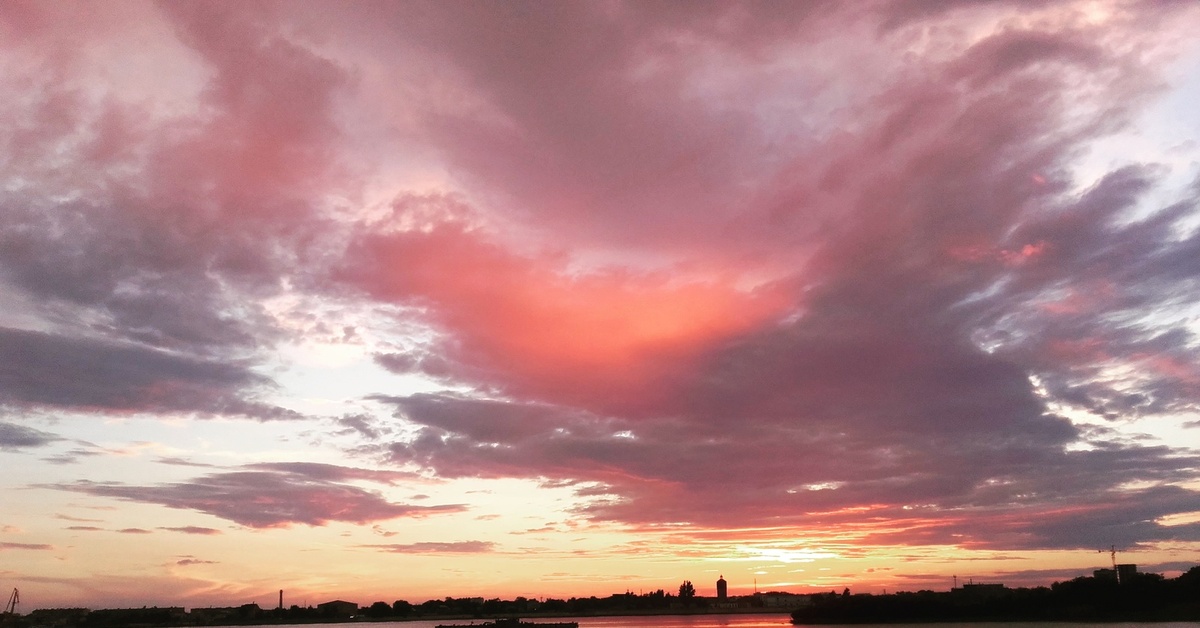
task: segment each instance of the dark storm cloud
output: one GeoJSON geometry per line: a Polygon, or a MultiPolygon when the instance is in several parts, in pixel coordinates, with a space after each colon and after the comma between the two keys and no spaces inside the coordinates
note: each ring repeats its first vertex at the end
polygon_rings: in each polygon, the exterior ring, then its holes
{"type": "Polygon", "coordinates": [[[355,480],[390,481],[398,474],[309,463],[251,465],[252,470],[215,473],[183,483],[138,486],[134,485],[85,481],[56,485],[52,488],[135,502],[158,504],[173,508],[199,511],[253,528],[287,527],[296,524],[322,526],[335,521],[362,524],[401,517],[417,517],[463,511],[461,505],[413,506],[389,502],[378,493],[345,482],[355,480]]]}

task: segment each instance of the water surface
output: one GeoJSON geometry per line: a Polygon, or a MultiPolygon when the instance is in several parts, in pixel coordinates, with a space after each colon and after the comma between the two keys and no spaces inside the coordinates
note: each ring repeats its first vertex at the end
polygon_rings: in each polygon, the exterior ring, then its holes
{"type": "MultiPolygon", "coordinates": [[[[689,615],[541,618],[528,620],[533,622],[578,621],[580,628],[779,628],[791,626],[790,617],[787,613],[773,614],[725,615],[689,615]]],[[[1157,623],[1139,622],[1092,623],[1080,622],[991,622],[985,623],[960,622],[954,623],[920,624],[864,624],[828,626],[813,624],[807,625],[813,628],[1172,628],[1197,628],[1197,624],[1190,622],[1161,622],[1157,623]]],[[[401,622],[360,622],[333,624],[299,624],[295,628],[433,628],[440,624],[469,625],[473,620],[455,620],[442,619],[401,622]]],[[[286,625],[274,625],[270,628],[293,628],[286,625]]],[[[474,624],[479,625],[489,620],[474,620],[474,624]]]]}

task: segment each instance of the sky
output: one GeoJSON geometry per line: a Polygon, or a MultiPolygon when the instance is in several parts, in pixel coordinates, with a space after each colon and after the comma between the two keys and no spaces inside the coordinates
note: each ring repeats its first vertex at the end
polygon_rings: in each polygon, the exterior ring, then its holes
{"type": "Polygon", "coordinates": [[[1171,577],[1200,562],[1200,90],[1200,4],[1191,1],[537,2],[31,2],[0,3],[0,592],[20,588],[22,608],[229,605],[354,601],[583,596],[676,589],[684,579],[709,596],[722,575],[733,593],[949,589],[955,580],[1025,586],[1077,577],[1117,561],[1171,577]]]}

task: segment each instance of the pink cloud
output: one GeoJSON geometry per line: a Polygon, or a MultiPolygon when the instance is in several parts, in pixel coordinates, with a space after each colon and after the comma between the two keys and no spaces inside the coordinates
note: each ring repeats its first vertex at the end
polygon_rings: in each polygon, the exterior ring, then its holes
{"type": "Polygon", "coordinates": [[[96,523],[100,523],[104,521],[100,519],[83,518],[60,514],[57,514],[53,516],[56,519],[75,522],[96,523]]]}
{"type": "Polygon", "coordinates": [[[4,542],[0,542],[0,551],[17,550],[53,550],[54,546],[47,544],[34,544],[26,543],[4,542]]]}
{"type": "MultiPolygon", "coordinates": [[[[448,338],[432,355],[388,355],[379,360],[394,370],[420,370],[475,385],[487,394],[377,397],[396,406],[398,416],[426,427],[417,438],[389,446],[396,462],[421,464],[448,477],[538,476],[582,483],[581,495],[599,498],[584,515],[646,525],[668,520],[708,525],[827,525],[816,513],[870,507],[908,526],[893,535],[910,543],[987,541],[964,531],[994,515],[996,478],[1009,478],[1051,502],[1055,499],[1119,497],[1126,480],[1102,471],[1112,465],[1164,486],[1193,476],[1161,451],[1128,444],[1089,457],[1066,450],[1085,436],[1065,418],[1054,415],[1028,378],[1032,372],[1048,382],[1054,399],[1079,401],[1114,412],[1196,407],[1197,399],[1176,370],[1164,369],[1136,395],[1122,395],[1075,357],[1045,352],[1041,343],[1072,342],[1079,328],[1106,329],[1102,344],[1124,362],[1145,360],[1141,346],[1166,342],[1104,324],[1103,313],[1132,312],[1195,287],[1178,273],[1194,243],[1166,235],[1184,214],[1171,207],[1145,221],[1119,222],[1155,184],[1153,171],[1134,168],[1112,173],[1083,196],[1070,195],[1069,161],[1090,139],[1131,122],[1130,108],[1155,88],[1147,70],[1083,24],[1059,30],[1003,28],[882,88],[855,132],[818,138],[818,149],[790,154],[742,210],[754,218],[789,217],[757,244],[797,263],[788,280],[764,292],[734,292],[733,308],[766,306],[716,333],[691,335],[676,322],[674,342],[649,344],[616,370],[646,384],[653,398],[608,375],[606,356],[629,355],[625,328],[557,304],[602,302],[618,313],[626,302],[605,288],[611,279],[624,290],[638,290],[646,279],[635,275],[578,275],[568,282],[545,269],[563,265],[558,259],[519,258],[455,226],[364,237],[359,243],[367,261],[344,275],[379,299],[427,307],[448,338]],[[1094,305],[1065,320],[1029,311],[1049,293],[1078,280],[1120,288],[1090,293],[1094,305]],[[1135,270],[1174,287],[1161,293],[1136,279],[1135,270]],[[795,226],[806,217],[831,223],[819,232],[795,226]],[[976,339],[994,330],[999,348],[983,349],[976,339]],[[933,504],[928,516],[903,514],[913,504],[933,504]],[[959,519],[951,512],[977,507],[978,518],[959,519]],[[1022,323],[1011,335],[1002,332],[1015,315],[1022,323]]],[[[503,85],[495,95],[497,105],[514,115],[501,141],[481,130],[460,145],[464,168],[498,188],[571,220],[585,207],[609,219],[622,214],[584,197],[544,199],[558,179],[533,192],[543,174],[576,184],[553,168],[513,173],[531,160],[490,161],[545,148],[534,104],[523,103],[503,85]]],[[[680,302],[701,326],[725,312],[718,304],[680,302]]],[[[690,200],[685,193],[647,218],[667,221],[690,200]]],[[[1060,534],[1030,534],[1028,543],[1055,547],[1072,542],[1060,534]]],[[[1190,533],[1153,525],[1137,530],[1145,538],[1190,533]]],[[[628,309],[653,319],[657,309],[635,300],[628,309]]],[[[663,249],[677,251],[675,239],[649,229],[663,249]]],[[[655,203],[654,183],[630,182],[655,203]]],[[[1192,347],[1191,334],[1177,329],[1175,339],[1192,347]]],[[[737,248],[711,246],[718,258],[737,248]]],[[[649,293],[669,303],[673,292],[649,293]]],[[[1184,506],[1168,499],[1163,512],[1184,506]]],[[[1014,527],[1035,528],[1032,517],[1014,527]]],[[[579,161],[593,157],[576,147],[579,161]]]]}
{"type": "MultiPolygon", "coordinates": [[[[450,341],[436,347],[425,372],[453,378],[455,367],[433,365],[458,360],[468,369],[481,369],[514,392],[582,403],[601,403],[603,399],[635,406],[641,399],[669,393],[674,365],[695,357],[699,347],[719,342],[778,316],[788,303],[783,287],[768,286],[753,290],[738,289],[735,276],[713,280],[681,280],[668,274],[603,271],[570,275],[554,257],[522,258],[453,224],[426,232],[405,232],[367,237],[354,244],[355,259],[342,275],[381,299],[432,307],[434,322],[452,335],[450,341]]],[[[383,364],[399,368],[424,366],[418,356],[416,364],[384,359],[383,364]]]]}
{"type": "Polygon", "coordinates": [[[271,382],[244,369],[280,337],[270,316],[246,292],[264,295],[277,289],[280,265],[302,253],[297,243],[319,228],[312,203],[334,167],[332,99],[346,77],[340,68],[276,33],[265,12],[250,6],[210,11],[137,2],[101,12],[78,6],[69,10],[19,2],[4,17],[9,83],[25,95],[0,107],[4,163],[17,167],[0,203],[0,251],[6,287],[39,305],[50,323],[33,330],[0,329],[0,351],[5,363],[31,366],[0,376],[0,401],[11,404],[122,412],[191,412],[295,419],[299,415],[255,402],[253,389],[271,382]],[[113,41],[138,42],[138,46],[114,45],[113,41]]]}

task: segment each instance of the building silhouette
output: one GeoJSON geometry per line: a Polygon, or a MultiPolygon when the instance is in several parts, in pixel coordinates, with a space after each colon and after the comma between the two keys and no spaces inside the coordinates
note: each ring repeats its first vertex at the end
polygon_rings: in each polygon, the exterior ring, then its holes
{"type": "Polygon", "coordinates": [[[317,605],[317,609],[321,614],[330,616],[343,617],[353,616],[358,610],[358,604],[341,600],[335,600],[317,605]]]}
{"type": "Polygon", "coordinates": [[[1110,581],[1117,582],[1117,572],[1113,569],[1098,569],[1093,571],[1093,578],[1097,580],[1110,581]]]}
{"type": "Polygon", "coordinates": [[[1138,572],[1136,564],[1119,564],[1115,566],[1119,583],[1126,584],[1133,581],[1137,576],[1138,572]]]}
{"type": "Polygon", "coordinates": [[[724,601],[728,598],[727,583],[723,577],[723,575],[721,575],[716,583],[716,596],[718,601],[724,601]]]}

